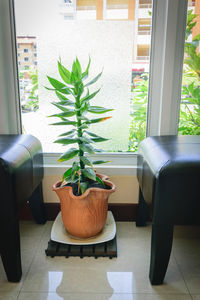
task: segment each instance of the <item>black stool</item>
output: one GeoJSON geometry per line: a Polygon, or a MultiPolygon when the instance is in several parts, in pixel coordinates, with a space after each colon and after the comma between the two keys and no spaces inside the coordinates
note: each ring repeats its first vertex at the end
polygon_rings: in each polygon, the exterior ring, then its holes
{"type": "Polygon", "coordinates": [[[43,201],[42,190],[43,168],[43,157],[41,144],[36,138],[30,135],[0,135],[0,188],[1,192],[0,201],[0,253],[8,281],[15,282],[20,281],[22,273],[21,262],[20,244],[19,225],[19,215],[25,203],[29,200],[29,205],[33,216],[36,222],[43,225],[46,221],[46,218],[43,201]]]}
{"type": "Polygon", "coordinates": [[[200,197],[199,193],[200,179],[200,136],[158,136],[156,137],[149,137],[142,141],[139,148],[139,152],[137,177],[139,182],[140,189],[139,196],[139,205],[138,214],[136,222],[136,226],[144,226],[149,214],[152,219],[151,261],[150,262],[150,280],[152,284],[162,284],[168,265],[172,246],[173,234],[173,226],[179,224],[200,224],[200,197]]]}

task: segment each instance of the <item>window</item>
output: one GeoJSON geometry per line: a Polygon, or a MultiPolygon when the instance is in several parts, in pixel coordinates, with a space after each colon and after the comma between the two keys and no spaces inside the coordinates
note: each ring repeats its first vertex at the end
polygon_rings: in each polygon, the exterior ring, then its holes
{"type": "Polygon", "coordinates": [[[29,61],[29,58],[28,57],[24,57],[24,61],[29,61]]]}
{"type": "Polygon", "coordinates": [[[24,53],[28,53],[28,49],[24,49],[24,53]]]}
{"type": "MultiPolygon", "coordinates": [[[[148,116],[147,129],[147,135],[176,134],[177,130],[180,102],[180,91],[181,83],[180,76],[182,72],[183,52],[184,48],[186,15],[187,7],[187,0],[154,0],[153,11],[153,22],[151,60],[150,68],[151,72],[149,90],[148,116]]],[[[1,100],[0,123],[2,133],[20,133],[20,120],[18,108],[17,86],[16,81],[14,60],[15,45],[10,37],[14,34],[14,27],[10,26],[14,23],[12,13],[12,2],[4,1],[3,10],[0,11],[0,26],[7,25],[5,27],[6,33],[3,39],[0,35],[0,53],[4,53],[3,59],[1,59],[2,68],[0,70],[1,74],[0,87],[1,100]]],[[[118,164],[119,159],[125,156],[118,153],[116,154],[111,154],[109,159],[114,161],[118,164]]],[[[138,62],[137,68],[132,70],[142,74],[143,69],[138,62]]],[[[132,153],[127,162],[130,167],[130,158],[135,157],[132,153]]],[[[35,32],[31,32],[32,36],[35,36],[35,32]]],[[[137,55],[137,51],[134,51],[133,55],[137,55]]],[[[138,1],[138,5],[141,6],[141,1],[138,1]]],[[[37,74],[37,70],[33,71],[37,74]]],[[[122,163],[124,171],[124,163],[122,163]]],[[[26,30],[23,34],[26,34],[26,30]]]]}
{"type": "Polygon", "coordinates": [[[180,106],[179,129],[179,134],[184,135],[200,135],[200,75],[199,71],[200,61],[200,33],[200,0],[190,1],[189,0],[188,5],[187,16],[188,14],[186,32],[185,49],[183,70],[182,87],[181,102],[180,106]]]}
{"type": "Polygon", "coordinates": [[[27,98],[27,106],[23,101],[22,120],[24,132],[32,134],[41,140],[45,152],[62,152],[62,146],[53,143],[62,128],[50,127],[51,119],[46,117],[57,110],[50,103],[54,98],[54,94],[46,90],[43,86],[48,86],[47,74],[58,79],[57,62],[60,56],[64,65],[71,69],[72,60],[78,55],[82,65],[86,68],[90,54],[91,58],[91,78],[103,69],[103,74],[96,88],[101,87],[101,91],[96,97],[92,103],[115,109],[112,113],[112,119],[99,126],[93,125],[93,131],[99,134],[111,139],[107,142],[103,142],[99,147],[111,152],[118,152],[137,151],[138,137],[145,137],[147,102],[147,97],[144,103],[139,103],[134,91],[139,89],[141,78],[147,81],[149,70],[149,56],[151,37],[150,38],[151,19],[146,8],[141,11],[146,14],[143,18],[143,23],[148,23],[148,44],[142,45],[147,41],[145,35],[138,39],[133,37],[138,35],[138,29],[135,25],[136,19],[141,13],[136,1],[122,0],[92,1],[80,0],[69,2],[67,6],[58,5],[57,1],[53,1],[48,6],[48,14],[41,14],[41,22],[45,22],[46,26],[41,26],[40,22],[35,23],[37,5],[40,6],[40,0],[29,1],[31,3],[33,12],[31,17],[28,13],[30,6],[26,6],[26,0],[15,0],[17,39],[21,39],[28,44],[27,48],[31,49],[32,45],[37,52],[33,54],[39,58],[37,62],[30,63],[30,71],[28,75],[30,82],[29,88],[31,95],[32,73],[37,71],[39,90],[35,101],[27,98]],[[138,121],[136,116],[141,108],[143,112],[143,135],[141,134],[138,121]],[[27,26],[26,37],[23,38],[24,26],[27,26]],[[51,23],[54,17],[56,26],[51,23]],[[29,108],[31,102],[32,109],[29,108]],[[135,131],[138,126],[136,136],[135,131]]]}

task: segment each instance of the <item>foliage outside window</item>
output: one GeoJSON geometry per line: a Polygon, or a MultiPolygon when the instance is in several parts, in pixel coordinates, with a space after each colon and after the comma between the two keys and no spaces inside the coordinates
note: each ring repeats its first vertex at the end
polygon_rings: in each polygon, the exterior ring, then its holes
{"type": "MultiPolygon", "coordinates": [[[[185,53],[182,84],[182,90],[180,108],[179,128],[178,131],[180,135],[200,135],[200,54],[199,50],[200,40],[200,33],[192,38],[191,39],[193,27],[197,24],[196,20],[197,14],[194,14],[192,10],[188,11],[186,32],[185,53]]],[[[137,151],[139,143],[145,138],[146,128],[146,115],[148,92],[148,77],[143,74],[136,84],[135,88],[133,90],[133,96],[131,102],[132,111],[131,114],[131,120],[129,140],[129,151],[137,151]]]]}
{"type": "Polygon", "coordinates": [[[180,110],[179,133],[183,135],[200,135],[200,55],[199,50],[200,34],[193,37],[191,41],[188,41],[192,34],[192,30],[197,23],[196,20],[197,14],[195,14],[189,9],[188,13],[186,33],[185,54],[183,74],[182,91],[182,96],[180,110]]]}

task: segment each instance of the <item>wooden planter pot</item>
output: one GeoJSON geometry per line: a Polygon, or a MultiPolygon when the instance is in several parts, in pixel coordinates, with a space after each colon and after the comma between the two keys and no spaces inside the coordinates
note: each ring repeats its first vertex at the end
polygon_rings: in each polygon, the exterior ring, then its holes
{"type": "Polygon", "coordinates": [[[53,185],[53,189],[57,194],[60,200],[61,208],[61,212],[64,225],[67,231],[73,236],[80,238],[87,238],[92,237],[96,235],[101,232],[105,224],[107,216],[108,205],[108,201],[109,195],[115,191],[116,187],[112,182],[107,180],[108,178],[106,175],[96,174],[103,180],[106,185],[111,187],[111,189],[91,188],[87,189],[83,195],[79,196],[75,196],[73,193],[72,187],[68,186],[60,187],[61,183],[60,181],[53,185]]]}

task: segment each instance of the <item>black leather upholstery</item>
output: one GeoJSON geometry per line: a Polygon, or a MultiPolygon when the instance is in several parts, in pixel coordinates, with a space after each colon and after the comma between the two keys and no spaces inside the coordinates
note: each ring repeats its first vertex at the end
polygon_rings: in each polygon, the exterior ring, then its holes
{"type": "Polygon", "coordinates": [[[19,230],[18,217],[25,203],[29,200],[31,209],[35,220],[39,223],[45,223],[46,219],[44,209],[42,195],[41,184],[43,177],[43,157],[41,143],[34,137],[30,135],[0,135],[0,191],[1,189],[0,203],[1,207],[0,212],[0,232],[1,236],[0,251],[5,270],[9,281],[19,281],[21,277],[21,264],[20,253],[19,230]]]}
{"type": "Polygon", "coordinates": [[[200,175],[200,136],[159,136],[155,137],[149,137],[142,141],[139,148],[138,170],[137,175],[140,188],[139,210],[136,225],[141,226],[145,224],[145,219],[149,210],[152,220],[152,243],[151,252],[150,279],[153,284],[161,284],[164,278],[170,255],[173,236],[173,225],[178,224],[200,224],[200,197],[198,191],[200,175]]]}

